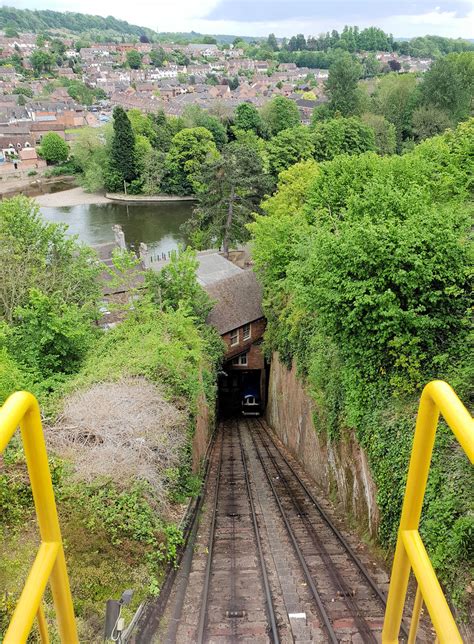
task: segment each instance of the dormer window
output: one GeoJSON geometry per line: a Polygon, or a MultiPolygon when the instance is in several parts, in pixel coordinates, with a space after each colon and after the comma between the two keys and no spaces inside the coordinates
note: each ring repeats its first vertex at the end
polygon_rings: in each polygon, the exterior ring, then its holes
{"type": "Polygon", "coordinates": [[[235,346],[239,344],[239,331],[240,330],[236,329],[230,332],[230,342],[231,346],[235,346]]]}
{"type": "Polygon", "coordinates": [[[242,328],[242,332],[243,340],[245,341],[250,339],[251,337],[251,324],[249,323],[250,324],[245,324],[242,328]]]}

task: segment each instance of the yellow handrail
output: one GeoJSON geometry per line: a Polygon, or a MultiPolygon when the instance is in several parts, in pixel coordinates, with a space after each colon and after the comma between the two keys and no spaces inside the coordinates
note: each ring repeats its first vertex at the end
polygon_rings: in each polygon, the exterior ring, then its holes
{"type": "MultiPolygon", "coordinates": [[[[473,464],[474,460],[474,423],[469,413],[450,386],[442,381],[434,381],[426,385],[421,396],[409,469],[396,549],[393,564],[382,637],[383,644],[397,644],[411,568],[417,580],[418,587],[412,619],[417,623],[423,600],[426,605],[440,643],[462,643],[461,637],[433,569],[418,531],[424,497],[438,422],[440,412],[473,464]]],[[[416,623],[410,631],[409,641],[413,642],[416,635],[416,623]]]]}
{"type": "Polygon", "coordinates": [[[18,644],[26,642],[36,616],[42,642],[48,642],[47,626],[41,603],[45,588],[49,580],[55,607],[61,641],[68,644],[75,644],[78,640],[72,601],[58,517],[55,502],[41,420],[39,406],[35,397],[27,392],[17,392],[9,397],[0,410],[0,454],[3,452],[19,425],[31,484],[41,538],[41,544],[4,638],[4,644],[18,644]]]}

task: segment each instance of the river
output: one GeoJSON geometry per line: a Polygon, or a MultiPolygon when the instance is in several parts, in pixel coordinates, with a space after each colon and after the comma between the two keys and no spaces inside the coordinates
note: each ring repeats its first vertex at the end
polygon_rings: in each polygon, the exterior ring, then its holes
{"type": "Polygon", "coordinates": [[[107,203],[79,205],[64,207],[41,207],[41,212],[44,219],[53,222],[62,222],[68,224],[68,233],[78,236],[80,240],[89,245],[93,245],[113,241],[114,237],[112,226],[119,223],[124,231],[126,243],[128,247],[137,251],[141,242],[146,243],[150,253],[154,255],[168,252],[186,243],[186,239],[179,227],[191,216],[194,202],[183,202],[171,202],[140,204],[107,203]]]}

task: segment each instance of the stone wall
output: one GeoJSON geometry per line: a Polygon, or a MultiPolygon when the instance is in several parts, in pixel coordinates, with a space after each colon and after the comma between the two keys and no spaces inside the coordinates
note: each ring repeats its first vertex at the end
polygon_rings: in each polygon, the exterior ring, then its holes
{"type": "Polygon", "coordinates": [[[313,424],[312,413],[314,405],[297,376],[295,367],[289,370],[278,360],[278,355],[274,354],[271,364],[266,415],[268,424],[272,427],[281,440],[304,467],[306,471],[339,508],[341,512],[352,517],[361,529],[375,536],[377,531],[379,516],[376,500],[376,490],[369,468],[365,452],[358,443],[353,431],[347,429],[339,441],[331,443],[325,435],[317,434],[313,424]]]}

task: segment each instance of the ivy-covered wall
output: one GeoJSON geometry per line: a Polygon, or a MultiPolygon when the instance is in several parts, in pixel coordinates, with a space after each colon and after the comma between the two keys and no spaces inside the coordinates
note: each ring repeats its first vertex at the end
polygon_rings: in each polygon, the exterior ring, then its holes
{"type": "MultiPolygon", "coordinates": [[[[384,548],[393,548],[396,539],[419,396],[424,385],[432,379],[447,379],[467,405],[472,375],[472,361],[469,356],[470,260],[469,232],[473,214],[474,126],[473,118],[441,136],[426,141],[403,156],[380,157],[371,152],[351,157],[342,155],[325,163],[303,162],[280,174],[279,190],[263,204],[264,213],[250,225],[256,269],[264,288],[264,307],[268,322],[264,345],[269,356],[276,350],[289,369],[293,363],[314,403],[314,429],[336,444],[349,428],[367,454],[376,489],[380,520],[377,537],[384,548]]],[[[422,535],[437,572],[453,603],[467,614],[474,528],[471,469],[450,431],[440,423],[421,523],[422,535]]]]}

